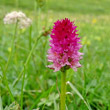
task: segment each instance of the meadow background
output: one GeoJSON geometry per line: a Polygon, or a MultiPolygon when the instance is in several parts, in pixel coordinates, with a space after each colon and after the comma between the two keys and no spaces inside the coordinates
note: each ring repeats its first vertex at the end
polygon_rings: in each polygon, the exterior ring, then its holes
{"type": "MultiPolygon", "coordinates": [[[[110,0],[46,0],[0,0],[0,110],[20,110],[21,100],[22,76],[17,84],[13,88],[13,82],[17,79],[32,48],[35,42],[35,39],[39,37],[40,34],[46,30],[51,29],[54,22],[58,19],[66,18],[70,18],[71,20],[75,20],[75,23],[78,27],[80,36],[82,41],[83,47],[80,51],[84,53],[82,61],[81,60],[82,67],[76,72],[70,69],[67,73],[67,81],[70,81],[80,93],[85,100],[90,106],[92,110],[110,110],[110,0]],[[18,30],[16,40],[16,51],[14,51],[10,62],[6,74],[8,80],[9,86],[15,98],[16,102],[12,102],[7,89],[5,83],[3,76],[3,70],[8,60],[9,53],[11,52],[11,44],[14,28],[14,26],[10,25],[4,25],[3,20],[4,16],[8,13],[15,10],[22,11],[27,14],[26,15],[32,19],[32,26],[27,29],[18,30]],[[31,35],[31,45],[30,47],[29,39],[31,35]]],[[[46,67],[49,63],[47,61],[46,55],[49,48],[49,35],[43,35],[38,41],[35,49],[32,54],[30,59],[25,68],[25,76],[23,92],[24,93],[23,98],[23,110],[30,110],[34,109],[39,110],[59,110],[59,103],[60,103],[59,99],[58,87],[60,91],[61,72],[54,73],[53,71],[46,67]]],[[[67,106],[67,110],[88,110],[87,106],[84,102],[73,89],[67,86],[67,91],[71,92],[67,96],[66,102],[67,106]]]]}

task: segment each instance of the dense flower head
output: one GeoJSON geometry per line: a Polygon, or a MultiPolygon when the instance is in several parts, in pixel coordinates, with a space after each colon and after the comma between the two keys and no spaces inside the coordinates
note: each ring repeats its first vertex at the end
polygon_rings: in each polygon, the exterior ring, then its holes
{"type": "Polygon", "coordinates": [[[50,37],[51,37],[50,43],[50,47],[51,47],[48,51],[48,56],[47,54],[48,60],[48,61],[53,63],[52,65],[48,65],[49,68],[54,69],[54,72],[58,71],[65,67],[66,68],[71,68],[75,71],[77,71],[77,68],[81,66],[81,64],[79,62],[80,58],[81,60],[82,58],[83,53],[80,53],[79,50],[82,46],[80,42],[80,38],[78,37],[77,30],[78,32],[77,28],[76,30],[77,26],[75,26],[74,21],[72,23],[68,18],[64,18],[66,19],[59,20],[55,22],[52,30],[51,33],[50,37]]]}
{"type": "Polygon", "coordinates": [[[12,12],[7,14],[3,20],[4,22],[4,24],[16,24],[18,22],[19,27],[21,28],[25,28],[30,26],[32,22],[30,18],[27,18],[27,17],[23,12],[19,11],[20,12],[14,11],[12,12]]]}

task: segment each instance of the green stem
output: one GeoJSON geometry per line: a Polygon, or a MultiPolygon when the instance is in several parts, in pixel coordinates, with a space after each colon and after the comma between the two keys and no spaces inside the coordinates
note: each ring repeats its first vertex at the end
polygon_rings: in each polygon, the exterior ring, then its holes
{"type": "Polygon", "coordinates": [[[3,110],[2,102],[1,95],[0,93],[0,110],[3,110]]]}
{"type": "Polygon", "coordinates": [[[4,70],[3,73],[3,75],[5,83],[10,95],[12,101],[14,101],[14,97],[9,87],[8,81],[6,75],[7,70],[10,62],[10,58],[11,59],[14,46],[14,43],[17,30],[17,24],[16,22],[15,30],[12,41],[11,45],[11,49],[12,49],[10,53],[9,57],[4,70]]]}
{"type": "Polygon", "coordinates": [[[7,62],[5,68],[4,72],[6,73],[6,71],[7,71],[10,60],[11,59],[14,46],[14,43],[17,31],[17,24],[19,23],[16,23],[15,30],[12,41],[11,46],[11,51],[7,62]]]}
{"type": "Polygon", "coordinates": [[[29,50],[31,50],[32,46],[31,48],[32,42],[31,44],[32,40],[32,26],[30,26],[29,37],[29,50]]]}
{"type": "Polygon", "coordinates": [[[25,78],[25,70],[26,66],[28,63],[30,59],[35,48],[38,40],[39,40],[41,36],[39,36],[37,40],[36,38],[36,41],[31,51],[30,52],[30,53],[24,65],[23,69],[19,75],[18,80],[15,80],[15,82],[13,86],[15,86],[15,85],[19,80],[22,75],[23,72],[23,75],[22,85],[21,92],[21,110],[23,110],[23,91],[25,78]]]}
{"type": "Polygon", "coordinates": [[[18,9],[19,5],[19,0],[16,0],[16,6],[18,9]]]}
{"type": "Polygon", "coordinates": [[[17,57],[18,59],[17,49],[18,39],[17,35],[18,33],[16,31],[16,35],[15,38],[16,36],[14,44],[15,45],[14,48],[14,57],[15,63],[17,66],[18,62],[17,57]]]}
{"type": "Polygon", "coordinates": [[[61,104],[61,110],[65,110],[65,105],[66,93],[66,71],[65,71],[60,74],[62,74],[61,77],[61,98],[60,96],[61,100],[60,98],[61,104]]]}
{"type": "Polygon", "coordinates": [[[45,27],[47,30],[48,18],[48,0],[45,0],[45,8],[46,14],[45,23],[45,27]]]}
{"type": "Polygon", "coordinates": [[[34,0],[35,1],[34,4],[34,10],[36,14],[37,6],[37,2],[38,1],[34,0]]]}
{"type": "Polygon", "coordinates": [[[14,81],[13,86],[15,86],[20,79],[24,71],[24,69],[28,63],[32,55],[32,54],[36,47],[38,41],[41,37],[41,35],[36,39],[35,43],[28,56],[23,68],[20,73],[17,79],[14,81]]]}
{"type": "Polygon", "coordinates": [[[22,82],[21,95],[21,110],[23,110],[23,90],[24,86],[25,74],[25,65],[24,67],[23,78],[22,82]]]}

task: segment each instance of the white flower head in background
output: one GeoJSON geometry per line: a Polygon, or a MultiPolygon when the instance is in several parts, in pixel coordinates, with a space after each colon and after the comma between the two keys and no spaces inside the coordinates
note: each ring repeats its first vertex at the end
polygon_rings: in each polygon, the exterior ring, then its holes
{"type": "Polygon", "coordinates": [[[20,29],[25,28],[26,28],[30,26],[32,23],[31,19],[26,16],[23,12],[19,11],[20,12],[14,11],[10,13],[9,13],[5,16],[3,20],[4,22],[4,24],[16,24],[18,21],[19,28],[22,28],[20,29]]]}
{"type": "Polygon", "coordinates": [[[21,29],[27,27],[29,27],[32,23],[31,19],[29,18],[25,19],[20,21],[20,27],[21,29]]]}

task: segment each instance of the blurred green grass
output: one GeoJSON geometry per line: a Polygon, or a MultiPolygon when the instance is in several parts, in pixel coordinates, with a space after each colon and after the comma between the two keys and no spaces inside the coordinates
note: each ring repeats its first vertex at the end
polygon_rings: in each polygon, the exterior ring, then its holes
{"type": "MultiPolygon", "coordinates": [[[[83,1],[81,0],[68,0],[70,1],[66,0],[45,0],[44,1],[48,1],[49,9],[51,9],[55,11],[65,11],[69,12],[68,11],[72,13],[77,13],[86,14],[90,13],[88,14],[105,14],[110,13],[109,8],[110,10],[109,3],[110,5],[110,1],[108,0],[92,0],[94,1],[88,0],[83,1]]],[[[9,1],[9,0],[4,2],[4,0],[2,0],[0,1],[1,5],[17,6],[18,6],[22,8],[27,8],[33,10],[35,4],[35,0],[12,0],[9,1]]],[[[37,1],[42,1],[44,0],[36,0],[37,1]]]]}
{"type": "MultiPolygon", "coordinates": [[[[34,45],[34,41],[38,35],[38,30],[42,31],[43,26],[50,27],[54,24],[52,23],[58,19],[67,17],[72,20],[76,19],[75,23],[78,25],[79,33],[81,37],[83,45],[82,51],[84,54],[82,61],[81,60],[82,68],[78,68],[78,72],[74,72],[72,69],[68,71],[67,79],[75,85],[75,86],[89,103],[93,110],[110,110],[110,83],[109,85],[110,76],[109,72],[110,68],[110,56],[109,58],[110,50],[110,21],[109,23],[110,17],[110,6],[109,8],[110,0],[84,0],[86,1],[78,0],[51,0],[47,1],[47,5],[41,8],[41,14],[37,11],[35,12],[35,0],[19,0],[19,4],[14,0],[0,0],[0,63],[3,68],[7,60],[9,52],[8,49],[11,46],[10,42],[12,38],[13,27],[3,25],[3,18],[5,14],[13,10],[23,10],[33,21],[32,42],[34,45]],[[36,22],[38,22],[38,27],[36,26],[36,22]],[[49,10],[45,10],[46,7],[49,10]]],[[[58,105],[59,102],[58,93],[55,86],[56,82],[56,76],[58,81],[58,86],[60,89],[60,72],[54,73],[45,66],[48,64],[46,57],[47,51],[49,47],[48,42],[48,37],[40,39],[40,40],[34,52],[34,56],[31,58],[30,62],[26,68],[26,75],[24,93],[24,109],[28,109],[36,102],[34,108],[38,107],[42,110],[44,106],[44,110],[51,110],[55,109],[55,105],[58,105]]],[[[14,61],[14,59],[11,60],[10,65],[7,72],[7,77],[10,83],[10,88],[14,79],[16,79],[26,59],[29,52],[28,43],[29,29],[19,31],[18,36],[18,46],[17,55],[18,53],[17,65],[14,61]]],[[[74,96],[74,98],[70,96],[67,97],[67,102],[68,110],[86,110],[87,108],[81,99],[73,92],[74,96]]],[[[11,102],[6,89],[4,85],[4,82],[1,77],[0,78],[1,82],[0,86],[1,88],[1,92],[3,106],[10,105],[11,102]]],[[[18,104],[20,101],[20,93],[22,78],[14,89],[12,87],[12,91],[17,100],[18,104]]],[[[73,91],[68,86],[67,90],[71,92],[73,91]]],[[[0,70],[0,76],[2,75],[1,68],[0,70]]]]}

